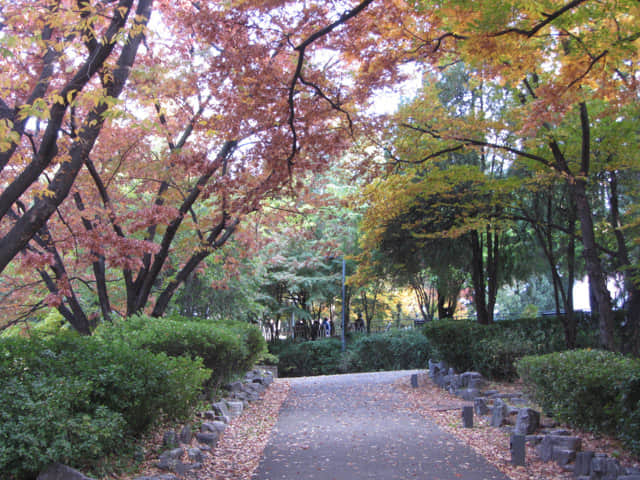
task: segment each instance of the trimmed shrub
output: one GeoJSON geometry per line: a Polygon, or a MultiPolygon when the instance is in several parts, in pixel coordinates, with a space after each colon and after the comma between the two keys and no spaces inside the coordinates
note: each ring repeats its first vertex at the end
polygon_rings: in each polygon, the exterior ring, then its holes
{"type": "Polygon", "coordinates": [[[341,341],[335,338],[301,342],[289,340],[279,341],[269,344],[269,350],[279,358],[279,374],[283,376],[307,376],[353,372],[376,371],[421,368],[425,366],[430,352],[428,341],[419,331],[393,331],[368,335],[351,335],[347,344],[347,350],[343,356],[341,352],[341,341]]]}
{"type": "Polygon", "coordinates": [[[411,330],[392,330],[388,332],[361,336],[355,340],[350,348],[351,358],[350,371],[379,371],[423,368],[427,363],[431,350],[427,339],[418,332],[411,330]]]}
{"type": "Polygon", "coordinates": [[[0,339],[0,470],[12,479],[30,479],[51,462],[61,462],[80,468],[90,466],[107,455],[126,451],[133,435],[140,433],[161,416],[177,419],[187,415],[198,400],[202,385],[211,372],[203,368],[202,362],[134,349],[122,341],[108,341],[95,337],[81,337],[71,332],[62,332],[56,336],[23,338],[17,337],[0,339]]]}
{"type": "Polygon", "coordinates": [[[532,387],[534,396],[546,412],[565,422],[588,430],[613,434],[622,438],[635,453],[639,453],[640,423],[640,360],[629,358],[619,354],[597,350],[575,350],[538,356],[528,356],[520,359],[517,366],[521,379],[532,387]]]}
{"type": "Polygon", "coordinates": [[[446,362],[460,372],[467,371],[477,371],[489,378],[500,380],[511,380],[518,377],[515,362],[523,356],[548,353],[564,349],[564,333],[561,319],[554,317],[501,321],[485,326],[472,321],[444,320],[430,322],[424,326],[423,331],[433,348],[435,357],[446,362]]]}
{"type": "Polygon", "coordinates": [[[438,360],[445,361],[457,370],[461,372],[475,370],[475,360],[473,352],[473,347],[484,335],[484,331],[486,328],[476,322],[468,321],[444,320],[428,322],[423,328],[423,332],[430,343],[434,351],[434,355],[438,360]]]}
{"type": "Polygon", "coordinates": [[[278,373],[282,376],[305,376],[324,375],[341,373],[341,344],[340,340],[333,338],[311,341],[307,341],[281,340],[270,344],[271,352],[279,357],[278,368],[278,373]]]}
{"type": "Polygon", "coordinates": [[[621,387],[621,393],[620,398],[621,410],[619,414],[622,421],[620,427],[620,437],[625,443],[636,455],[640,455],[640,368],[638,368],[631,376],[624,381],[621,387]]]}
{"type": "Polygon", "coordinates": [[[138,349],[146,349],[156,353],[163,352],[172,357],[184,356],[202,359],[205,367],[213,372],[209,383],[216,386],[229,380],[234,376],[251,368],[262,353],[266,352],[266,342],[257,326],[242,322],[201,320],[176,316],[168,318],[153,318],[140,315],[109,325],[102,326],[98,334],[104,338],[121,340],[138,349]]]}

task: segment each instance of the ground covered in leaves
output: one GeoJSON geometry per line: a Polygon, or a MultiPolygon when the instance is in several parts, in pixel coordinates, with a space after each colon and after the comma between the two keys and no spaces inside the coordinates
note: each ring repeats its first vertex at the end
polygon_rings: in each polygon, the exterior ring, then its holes
{"type": "MultiPolygon", "coordinates": [[[[419,377],[419,389],[411,388],[409,381],[399,382],[398,387],[406,392],[408,400],[417,411],[434,420],[442,428],[472,448],[505,474],[514,480],[532,480],[573,479],[572,473],[564,470],[554,462],[541,462],[533,446],[527,444],[525,466],[515,466],[511,465],[510,434],[506,429],[491,427],[487,419],[474,416],[474,428],[463,428],[461,412],[462,406],[472,404],[452,395],[435,385],[425,373],[419,377]]],[[[624,466],[640,466],[639,462],[623,449],[619,441],[609,437],[576,430],[560,424],[558,428],[569,431],[572,435],[579,436],[582,440],[584,451],[602,452],[618,458],[624,466]]],[[[502,392],[522,391],[521,384],[493,384],[492,387],[502,392]]]]}
{"type": "MultiPolygon", "coordinates": [[[[435,386],[426,374],[419,377],[419,388],[410,388],[410,376],[397,382],[396,387],[404,392],[407,403],[405,407],[415,411],[434,421],[443,429],[471,448],[513,480],[533,480],[570,479],[573,475],[553,462],[541,462],[533,447],[527,445],[526,466],[512,466],[509,445],[509,432],[489,426],[486,419],[474,417],[474,428],[462,428],[461,407],[470,404],[435,386]]],[[[260,400],[249,405],[242,415],[232,420],[214,450],[206,455],[202,469],[187,473],[188,480],[249,480],[257,469],[282,405],[291,389],[287,380],[277,379],[262,396],[260,400]]],[[[639,465],[636,459],[624,451],[619,442],[607,437],[594,435],[587,432],[580,432],[561,426],[583,439],[583,450],[603,452],[616,457],[626,466],[639,465]]],[[[496,387],[500,390],[519,389],[520,385],[502,384],[496,387]]],[[[151,465],[144,469],[146,475],[159,474],[151,465]]]]}

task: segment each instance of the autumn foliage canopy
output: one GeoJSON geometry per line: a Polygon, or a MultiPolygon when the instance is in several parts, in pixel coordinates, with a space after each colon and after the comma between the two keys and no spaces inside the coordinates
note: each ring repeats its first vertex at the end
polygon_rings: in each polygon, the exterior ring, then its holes
{"type": "MultiPolygon", "coordinates": [[[[637,46],[640,33],[637,1],[523,1],[331,0],[319,1],[253,0],[211,1],[123,0],[1,1],[0,6],[0,228],[1,316],[16,321],[44,305],[54,306],[81,332],[89,333],[95,321],[142,311],[161,316],[179,285],[233,235],[244,241],[242,220],[269,199],[302,187],[295,182],[302,174],[324,171],[355,138],[381,143],[379,132],[401,126],[432,140],[420,158],[396,159],[426,162],[430,155],[464,148],[493,149],[537,163],[537,168],[569,180],[579,198],[592,164],[588,126],[602,118],[616,118],[637,101],[637,46]],[[462,120],[450,118],[428,101],[421,106],[422,118],[385,119],[374,113],[372,98],[418,72],[434,73],[463,62],[477,79],[513,89],[521,94],[504,117],[485,115],[462,120]],[[572,114],[582,129],[578,148],[570,151],[551,133],[572,114]],[[506,130],[527,141],[497,142],[506,130]],[[592,108],[593,102],[606,102],[608,111],[592,108]],[[545,145],[550,155],[531,151],[545,145]]],[[[592,257],[589,272],[603,290],[604,274],[592,257]]]]}

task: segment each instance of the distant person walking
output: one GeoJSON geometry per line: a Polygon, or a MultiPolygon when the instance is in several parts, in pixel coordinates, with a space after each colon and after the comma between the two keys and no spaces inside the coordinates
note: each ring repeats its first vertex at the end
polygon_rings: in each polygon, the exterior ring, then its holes
{"type": "Polygon", "coordinates": [[[322,324],[322,331],[324,336],[326,337],[330,337],[332,332],[331,325],[327,317],[325,317],[322,324]]]}

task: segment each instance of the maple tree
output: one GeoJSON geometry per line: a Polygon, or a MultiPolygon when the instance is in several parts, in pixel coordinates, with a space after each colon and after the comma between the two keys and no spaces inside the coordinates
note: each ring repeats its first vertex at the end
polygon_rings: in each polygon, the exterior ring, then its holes
{"type": "Polygon", "coordinates": [[[178,2],[142,0],[55,2],[4,2],[1,9],[0,148],[2,195],[0,199],[0,269],[2,273],[3,311],[11,319],[26,318],[43,305],[55,306],[76,329],[87,334],[96,321],[147,309],[155,316],[163,315],[177,288],[232,235],[250,237],[250,232],[242,232],[241,220],[283,189],[298,188],[293,179],[297,173],[322,171],[345,146],[353,127],[349,109],[365,102],[374,90],[398,77],[397,64],[388,59],[401,53],[375,50],[383,26],[399,30],[402,8],[370,0],[358,2],[298,2],[292,1],[178,2]],[[360,68],[366,56],[377,65],[366,72],[366,82],[354,82],[348,72],[360,68]]]}
{"type": "Polygon", "coordinates": [[[517,1],[446,2],[442,4],[425,0],[413,2],[414,8],[423,17],[414,30],[415,50],[431,72],[461,62],[468,68],[478,88],[489,87],[499,94],[500,110],[476,108],[465,112],[447,111],[438,101],[424,102],[419,116],[408,116],[398,127],[422,133],[422,142],[430,146],[417,161],[426,162],[452,152],[474,150],[503,157],[510,163],[531,172],[531,178],[543,182],[552,178],[566,183],[573,201],[586,268],[597,304],[602,345],[610,349],[616,348],[613,337],[614,324],[613,303],[606,284],[608,277],[618,274],[624,277],[629,324],[635,324],[636,340],[638,329],[637,253],[634,249],[636,222],[630,185],[635,182],[638,163],[629,149],[635,149],[638,135],[629,129],[635,122],[637,106],[638,6],[635,2],[592,2],[587,0],[531,2],[517,1]],[[592,206],[594,198],[606,200],[606,228],[601,228],[592,206]],[[619,182],[623,177],[627,181],[621,192],[619,182]],[[602,260],[603,255],[611,260],[607,263],[602,260]],[[599,189],[600,197],[593,196],[599,189]]]}

